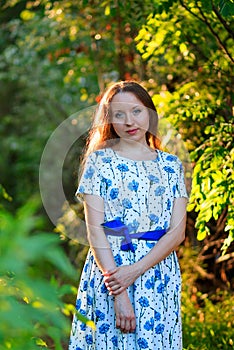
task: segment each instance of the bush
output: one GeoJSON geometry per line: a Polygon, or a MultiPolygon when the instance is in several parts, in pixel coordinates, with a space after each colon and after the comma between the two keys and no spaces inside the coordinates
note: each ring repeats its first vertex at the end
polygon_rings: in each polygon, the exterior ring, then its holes
{"type": "Polygon", "coordinates": [[[75,309],[70,305],[66,304],[62,301],[63,295],[74,293],[73,287],[68,284],[61,285],[58,281],[67,277],[74,277],[76,273],[69,261],[66,257],[60,244],[60,240],[58,235],[50,233],[41,232],[42,222],[40,218],[35,215],[37,205],[35,200],[31,200],[13,215],[1,207],[0,212],[0,326],[0,349],[31,350],[49,346],[58,350],[62,349],[62,339],[68,336],[70,329],[70,321],[66,316],[70,316],[75,309]]]}
{"type": "Polygon", "coordinates": [[[207,350],[220,349],[224,350],[233,349],[234,339],[234,330],[233,313],[234,309],[233,300],[231,294],[226,292],[220,295],[221,301],[216,303],[205,294],[198,293],[197,294],[197,298],[204,301],[204,305],[200,307],[187,296],[184,293],[183,298],[183,325],[184,349],[189,350],[207,350]]]}
{"type": "MultiPolygon", "coordinates": [[[[209,350],[218,349],[227,350],[233,348],[234,340],[234,312],[233,293],[230,291],[222,291],[219,289],[212,291],[212,288],[205,293],[200,291],[197,281],[202,276],[199,276],[199,272],[202,268],[196,258],[196,252],[194,249],[182,247],[183,257],[181,261],[183,281],[182,300],[183,343],[185,350],[209,350]]],[[[204,285],[206,282],[204,279],[203,281],[204,285]]]]}

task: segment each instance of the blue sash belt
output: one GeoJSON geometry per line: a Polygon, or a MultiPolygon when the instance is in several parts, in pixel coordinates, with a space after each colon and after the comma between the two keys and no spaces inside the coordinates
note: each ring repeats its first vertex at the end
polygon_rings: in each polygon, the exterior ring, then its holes
{"type": "Polygon", "coordinates": [[[114,219],[116,220],[108,221],[102,224],[103,228],[104,226],[104,231],[106,235],[118,236],[122,236],[124,237],[122,241],[121,242],[121,250],[126,251],[130,250],[135,253],[135,249],[132,243],[132,238],[138,239],[149,240],[157,241],[158,240],[166,233],[166,229],[134,233],[130,234],[129,231],[128,227],[120,220],[118,219],[114,219]]]}

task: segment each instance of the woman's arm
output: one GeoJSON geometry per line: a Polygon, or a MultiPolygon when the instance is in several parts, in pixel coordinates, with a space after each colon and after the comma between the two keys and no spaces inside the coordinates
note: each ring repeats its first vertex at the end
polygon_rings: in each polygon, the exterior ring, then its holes
{"type": "MultiPolygon", "coordinates": [[[[104,202],[102,198],[98,196],[92,195],[84,195],[84,205],[87,229],[88,239],[91,248],[96,262],[99,268],[103,274],[107,271],[116,268],[116,266],[112,252],[110,246],[103,229],[101,225],[104,220],[104,202]]],[[[126,290],[122,291],[124,292],[118,294],[115,298],[114,305],[116,317],[116,327],[125,333],[135,331],[136,323],[134,311],[126,290]]]]}
{"type": "Polygon", "coordinates": [[[104,220],[104,202],[102,198],[98,196],[92,195],[84,195],[84,206],[86,222],[87,230],[87,234],[88,240],[96,262],[103,274],[108,270],[115,268],[116,266],[110,246],[103,229],[101,225],[104,220]]]}
{"type": "Polygon", "coordinates": [[[178,247],[185,238],[186,216],[186,211],[187,199],[183,197],[175,199],[172,214],[169,231],[162,237],[146,256],[132,265],[127,266],[123,266],[117,267],[104,273],[105,278],[104,280],[107,287],[111,294],[116,295],[123,292],[127,287],[134,283],[137,278],[149,269],[157,264],[165,258],[174,250],[178,247]]]}

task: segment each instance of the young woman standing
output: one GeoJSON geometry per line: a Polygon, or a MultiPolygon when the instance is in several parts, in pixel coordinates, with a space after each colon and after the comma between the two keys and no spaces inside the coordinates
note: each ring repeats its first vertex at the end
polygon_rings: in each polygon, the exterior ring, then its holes
{"type": "Polygon", "coordinates": [[[156,109],[147,91],[138,82],[124,81],[112,85],[105,93],[100,103],[88,138],[82,173],[76,195],[83,197],[89,243],[90,247],[81,277],[76,304],[77,311],[94,321],[96,327],[95,331],[83,324],[74,317],[70,339],[69,350],[138,350],[142,349],[157,350],[182,350],[182,334],[180,312],[180,301],[181,281],[180,270],[175,250],[184,239],[186,219],[187,196],[184,182],[182,165],[178,157],[159,150],[159,143],[156,136],[158,120],[156,109]]]}

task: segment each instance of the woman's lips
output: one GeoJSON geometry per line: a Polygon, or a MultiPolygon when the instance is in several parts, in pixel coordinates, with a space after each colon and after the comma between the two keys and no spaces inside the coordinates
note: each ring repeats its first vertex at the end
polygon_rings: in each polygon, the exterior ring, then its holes
{"type": "Polygon", "coordinates": [[[132,129],[127,131],[127,132],[129,135],[133,135],[137,133],[138,129],[136,128],[137,129],[132,129]]]}

